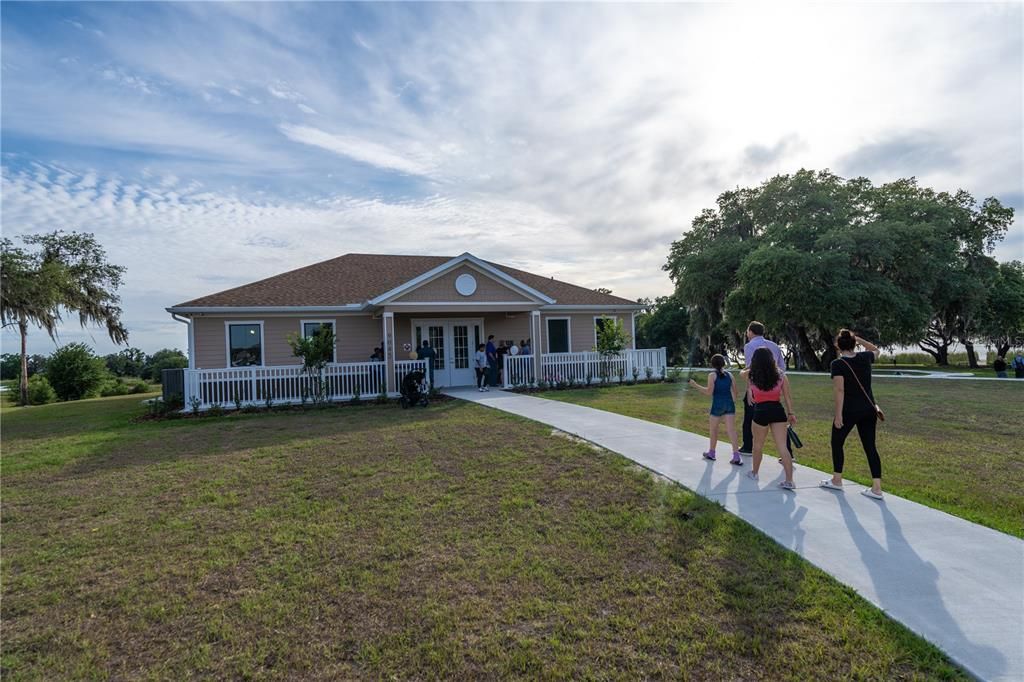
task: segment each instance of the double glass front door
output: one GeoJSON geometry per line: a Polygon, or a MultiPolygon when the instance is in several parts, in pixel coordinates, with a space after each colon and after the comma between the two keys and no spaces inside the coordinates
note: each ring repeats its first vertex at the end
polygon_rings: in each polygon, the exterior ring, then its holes
{"type": "Polygon", "coordinates": [[[413,343],[415,348],[421,348],[424,340],[428,340],[436,355],[434,366],[434,383],[437,387],[475,385],[475,376],[473,358],[477,345],[483,342],[483,325],[481,319],[465,319],[413,320],[413,343]]]}

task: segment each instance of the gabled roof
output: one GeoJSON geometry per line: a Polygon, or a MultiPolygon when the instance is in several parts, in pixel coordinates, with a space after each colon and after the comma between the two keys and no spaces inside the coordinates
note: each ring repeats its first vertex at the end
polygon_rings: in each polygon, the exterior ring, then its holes
{"type": "Polygon", "coordinates": [[[534,293],[544,303],[552,301],[559,305],[635,306],[637,302],[479,259],[467,254],[457,257],[363,254],[347,254],[342,256],[303,267],[251,283],[181,303],[169,309],[189,308],[260,307],[320,307],[361,306],[389,294],[399,295],[411,281],[433,271],[443,271],[468,261],[521,290],[534,293]]]}

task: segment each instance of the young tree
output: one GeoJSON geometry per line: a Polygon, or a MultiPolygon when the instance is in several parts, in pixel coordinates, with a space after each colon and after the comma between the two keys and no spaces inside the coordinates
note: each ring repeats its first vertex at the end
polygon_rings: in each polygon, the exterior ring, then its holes
{"type": "Polygon", "coordinates": [[[81,343],[72,343],[61,347],[52,355],[48,364],[46,378],[60,400],[76,400],[96,395],[108,376],[104,361],[94,355],[92,349],[81,343]]]}
{"type": "Polygon", "coordinates": [[[301,359],[303,372],[313,379],[313,401],[319,403],[326,400],[326,384],[324,378],[324,368],[332,360],[335,343],[335,336],[330,326],[320,326],[317,332],[308,336],[302,337],[295,333],[288,335],[287,341],[292,350],[293,354],[301,359]]]}
{"type": "Polygon", "coordinates": [[[109,337],[116,343],[126,343],[128,334],[120,319],[121,311],[116,290],[120,286],[125,268],[108,263],[103,249],[91,234],[58,231],[45,234],[24,236],[21,240],[27,245],[39,247],[37,251],[29,252],[16,246],[8,239],[0,240],[0,318],[5,326],[17,325],[21,339],[22,364],[20,394],[23,405],[27,400],[28,379],[27,362],[27,333],[30,324],[43,328],[53,339],[63,311],[77,313],[82,326],[97,324],[105,326],[109,337]]]}

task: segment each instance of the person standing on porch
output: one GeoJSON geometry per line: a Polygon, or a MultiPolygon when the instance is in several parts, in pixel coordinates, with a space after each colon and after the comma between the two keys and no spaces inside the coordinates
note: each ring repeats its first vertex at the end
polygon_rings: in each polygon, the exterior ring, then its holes
{"type": "Polygon", "coordinates": [[[485,353],[487,361],[488,372],[487,383],[488,386],[497,386],[497,368],[498,358],[497,349],[494,343],[494,334],[488,336],[485,353]]]}
{"type": "Polygon", "coordinates": [[[486,377],[488,365],[487,355],[485,351],[485,344],[479,344],[474,355],[474,364],[478,389],[481,392],[490,391],[486,384],[486,377]]]}
{"type": "MultiPolygon", "coordinates": [[[[747,342],[744,347],[744,355],[745,363],[749,369],[754,354],[758,348],[767,348],[771,353],[780,374],[785,375],[786,364],[780,348],[777,344],[764,338],[765,328],[763,324],[757,321],[751,321],[746,331],[747,342]]],[[[753,433],[754,403],[751,391],[752,386],[749,381],[744,397],[744,414],[742,430],[742,442],[740,450],[741,455],[751,456],[753,450],[753,433]]],[[[786,440],[789,453],[792,458],[793,456],[791,440],[787,432],[786,440]]]]}
{"type": "Polygon", "coordinates": [[[432,388],[434,384],[434,369],[436,353],[430,345],[429,340],[423,340],[421,348],[418,349],[418,359],[422,360],[426,360],[428,382],[432,388]]]}

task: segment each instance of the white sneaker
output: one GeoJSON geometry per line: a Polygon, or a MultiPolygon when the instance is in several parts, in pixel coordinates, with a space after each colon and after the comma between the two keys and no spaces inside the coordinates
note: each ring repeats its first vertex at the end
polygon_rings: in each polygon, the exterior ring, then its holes
{"type": "Polygon", "coordinates": [[[749,479],[756,481],[758,480],[758,474],[752,471],[748,471],[746,474],[749,479]]]}
{"type": "Polygon", "coordinates": [[[883,500],[883,495],[879,493],[875,493],[871,488],[866,488],[860,492],[861,494],[867,497],[877,500],[883,500]]]}
{"type": "Polygon", "coordinates": [[[485,389],[483,387],[479,387],[478,390],[480,392],[484,392],[485,389]]]}
{"type": "Polygon", "coordinates": [[[819,487],[829,489],[842,491],[844,486],[840,485],[836,485],[831,478],[822,480],[819,484],[819,487]]]}

